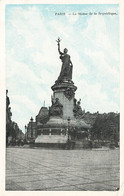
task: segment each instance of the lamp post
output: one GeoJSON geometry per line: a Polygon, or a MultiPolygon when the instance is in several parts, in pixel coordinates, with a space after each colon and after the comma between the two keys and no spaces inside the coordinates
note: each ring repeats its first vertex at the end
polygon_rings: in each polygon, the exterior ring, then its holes
{"type": "Polygon", "coordinates": [[[33,139],[33,133],[32,124],[33,120],[32,116],[30,120],[31,124],[31,139],[33,139]]]}
{"type": "Polygon", "coordinates": [[[26,134],[27,126],[25,124],[25,143],[26,141],[26,134]]]}
{"type": "Polygon", "coordinates": [[[70,120],[71,120],[69,116],[67,120],[68,122],[68,141],[69,143],[69,139],[70,127],[70,120]]]}

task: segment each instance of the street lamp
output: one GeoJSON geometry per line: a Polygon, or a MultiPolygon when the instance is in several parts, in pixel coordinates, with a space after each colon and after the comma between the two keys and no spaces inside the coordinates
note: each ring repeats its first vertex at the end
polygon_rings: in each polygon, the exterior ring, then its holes
{"type": "Polygon", "coordinates": [[[30,120],[31,124],[31,140],[33,137],[33,133],[32,124],[33,120],[32,116],[30,120]]]}
{"type": "Polygon", "coordinates": [[[70,127],[70,120],[71,120],[69,116],[67,120],[68,120],[68,141],[69,143],[69,139],[70,127]]]}
{"type": "Polygon", "coordinates": [[[25,142],[26,140],[26,134],[27,126],[25,124],[25,142]]]}

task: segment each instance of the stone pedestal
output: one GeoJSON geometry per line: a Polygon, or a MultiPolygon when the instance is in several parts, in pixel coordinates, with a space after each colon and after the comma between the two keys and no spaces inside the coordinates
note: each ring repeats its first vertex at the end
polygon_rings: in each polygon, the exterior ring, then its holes
{"type": "Polygon", "coordinates": [[[77,88],[72,81],[64,81],[60,83],[56,83],[51,87],[53,91],[53,95],[54,99],[58,98],[60,103],[63,105],[63,113],[62,117],[63,119],[67,119],[69,117],[72,119],[74,119],[74,115],[73,111],[74,107],[74,102],[75,92],[77,89],[77,88]]]}

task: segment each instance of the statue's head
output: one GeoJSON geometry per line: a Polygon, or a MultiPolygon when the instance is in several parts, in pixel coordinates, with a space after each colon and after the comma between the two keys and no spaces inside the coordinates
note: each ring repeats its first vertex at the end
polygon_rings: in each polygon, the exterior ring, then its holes
{"type": "Polygon", "coordinates": [[[68,49],[66,47],[64,50],[64,53],[67,53],[68,51],[68,49]]]}
{"type": "Polygon", "coordinates": [[[78,101],[77,104],[80,105],[80,101],[78,101]]]}
{"type": "Polygon", "coordinates": [[[59,100],[59,98],[56,98],[57,103],[59,100]]]}

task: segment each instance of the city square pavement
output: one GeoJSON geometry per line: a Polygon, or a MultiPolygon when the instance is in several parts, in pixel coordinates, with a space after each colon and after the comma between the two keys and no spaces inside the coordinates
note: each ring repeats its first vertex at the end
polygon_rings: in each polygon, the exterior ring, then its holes
{"type": "Polygon", "coordinates": [[[41,148],[32,149],[20,147],[21,148],[6,148],[6,190],[27,191],[89,191],[116,191],[119,186],[119,149],[112,150],[108,149],[80,150],[71,150],[39,149],[41,148]]]}

